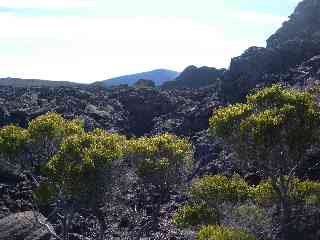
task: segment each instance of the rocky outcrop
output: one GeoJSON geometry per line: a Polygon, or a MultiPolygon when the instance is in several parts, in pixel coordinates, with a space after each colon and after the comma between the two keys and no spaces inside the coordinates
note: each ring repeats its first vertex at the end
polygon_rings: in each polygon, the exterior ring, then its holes
{"type": "Polygon", "coordinates": [[[141,79],[137,81],[134,85],[134,87],[139,87],[137,88],[145,87],[149,87],[153,88],[155,87],[155,83],[151,80],[143,79],[141,79]]]}
{"type": "MultiPolygon", "coordinates": [[[[41,223],[46,223],[46,219],[41,214],[30,211],[25,211],[27,212],[22,212],[14,214],[8,216],[0,219],[0,239],[7,240],[48,240],[53,239],[47,228],[41,225],[36,221],[36,217],[41,223]]],[[[48,225],[53,231],[53,227],[49,224],[48,225]]]]}
{"type": "Polygon", "coordinates": [[[289,21],[285,22],[281,28],[267,40],[267,48],[276,48],[284,44],[289,41],[296,40],[300,40],[308,42],[309,40],[319,43],[320,39],[320,4],[319,0],[304,0],[298,4],[293,14],[289,17],[289,21]]]}
{"type": "Polygon", "coordinates": [[[283,62],[280,53],[273,49],[269,49],[260,47],[252,47],[247,50],[240,56],[232,59],[231,62],[229,71],[223,77],[221,93],[221,97],[232,101],[236,101],[243,97],[247,94],[249,90],[256,87],[260,83],[264,83],[263,76],[272,73],[276,73],[280,72],[283,68],[283,62]]]}
{"type": "Polygon", "coordinates": [[[169,81],[164,83],[162,86],[163,89],[184,88],[198,88],[205,87],[209,85],[213,85],[214,87],[218,87],[219,80],[223,75],[225,73],[225,69],[219,69],[207,67],[202,67],[198,68],[194,66],[189,66],[173,81],[169,81]]]}
{"type": "MultiPolygon", "coordinates": [[[[306,70],[304,63],[315,56],[320,54],[320,2],[317,0],[303,0],[297,7],[287,22],[285,22],[281,28],[267,40],[267,48],[260,48],[254,47],[250,48],[242,55],[231,60],[230,69],[224,76],[222,82],[222,90],[219,95],[230,101],[240,101],[252,89],[258,87],[277,82],[297,82],[296,76],[291,72],[301,72],[301,69],[306,70]],[[294,79],[288,79],[288,76],[292,77],[294,79]]],[[[301,75],[299,80],[301,83],[301,75]]]]}

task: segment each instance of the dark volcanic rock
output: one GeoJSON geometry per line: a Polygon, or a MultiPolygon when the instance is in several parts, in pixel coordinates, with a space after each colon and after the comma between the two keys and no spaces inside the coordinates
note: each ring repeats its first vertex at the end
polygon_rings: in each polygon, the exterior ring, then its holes
{"type": "Polygon", "coordinates": [[[247,94],[250,89],[255,88],[258,84],[262,82],[262,76],[269,73],[280,72],[283,64],[282,59],[280,53],[273,49],[270,49],[258,47],[251,47],[242,54],[241,56],[233,58],[231,61],[230,68],[229,72],[225,75],[222,84],[222,91],[223,97],[229,100],[237,100],[243,97],[247,94]]]}
{"type": "MultiPolygon", "coordinates": [[[[47,240],[51,239],[51,236],[47,229],[39,224],[35,219],[35,213],[31,211],[25,211],[27,212],[22,212],[14,214],[8,216],[0,219],[0,239],[7,240],[47,240]]],[[[37,213],[38,218],[41,222],[45,222],[46,220],[41,214],[37,213]]],[[[49,225],[53,230],[52,226],[49,225]]]]}
{"type": "Polygon", "coordinates": [[[155,134],[165,132],[170,132],[178,135],[189,136],[193,136],[196,132],[204,130],[209,127],[209,119],[211,116],[214,109],[222,105],[221,101],[217,97],[217,95],[215,91],[209,87],[196,90],[173,90],[168,92],[172,99],[175,99],[176,103],[176,111],[168,112],[154,119],[154,125],[153,129],[150,133],[155,134]]]}
{"type": "MultiPolygon", "coordinates": [[[[301,76],[298,80],[291,73],[295,71],[299,72],[302,64],[315,56],[320,54],[320,4],[319,0],[304,0],[298,6],[290,17],[289,21],[285,22],[281,28],[267,40],[267,48],[259,48],[253,47],[248,49],[245,53],[238,57],[232,59],[230,66],[230,71],[224,75],[222,82],[222,90],[220,93],[221,96],[230,101],[239,101],[253,88],[267,85],[271,83],[280,82],[288,83],[302,81],[301,76]],[[288,79],[288,77],[293,77],[293,79],[288,79]]],[[[307,70],[303,65],[302,69],[307,70]]]]}
{"type": "Polygon", "coordinates": [[[180,88],[199,88],[211,85],[218,87],[220,77],[221,78],[222,77],[226,70],[224,69],[219,69],[207,67],[202,67],[198,68],[194,66],[189,66],[173,81],[169,81],[164,83],[161,87],[165,89],[180,88]]]}
{"type": "Polygon", "coordinates": [[[168,93],[160,91],[156,89],[146,88],[122,88],[112,93],[111,97],[119,100],[124,107],[129,113],[128,117],[130,126],[129,134],[133,134],[139,136],[143,135],[147,133],[152,129],[154,125],[153,120],[154,118],[163,114],[175,111],[177,105],[174,98],[170,97],[168,93]]]}
{"type": "Polygon", "coordinates": [[[86,128],[90,130],[96,127],[100,127],[111,131],[126,132],[128,127],[127,113],[119,101],[109,98],[108,94],[105,90],[98,88],[92,88],[64,87],[52,88],[44,87],[24,88],[0,87],[1,98],[0,113],[0,127],[10,123],[15,123],[23,127],[27,126],[28,121],[40,115],[50,112],[56,112],[61,114],[66,118],[73,118],[77,117],[84,120],[86,128]]]}
{"type": "Polygon", "coordinates": [[[143,79],[141,79],[137,81],[134,85],[134,87],[139,87],[137,88],[146,87],[151,87],[151,88],[155,87],[155,83],[151,80],[143,79]]]}
{"type": "Polygon", "coordinates": [[[267,48],[275,48],[284,43],[288,41],[296,39],[305,40],[314,40],[319,42],[320,32],[320,2],[317,0],[305,0],[300,2],[291,16],[289,21],[285,22],[281,28],[267,40],[267,48]]]}

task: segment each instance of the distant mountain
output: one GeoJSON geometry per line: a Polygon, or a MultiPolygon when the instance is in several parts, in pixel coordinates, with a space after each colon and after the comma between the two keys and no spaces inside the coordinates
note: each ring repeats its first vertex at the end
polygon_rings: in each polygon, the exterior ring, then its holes
{"type": "Polygon", "coordinates": [[[151,80],[158,86],[163,84],[164,82],[172,80],[176,78],[179,74],[178,72],[170,70],[164,69],[156,69],[156,70],[128,75],[118,77],[94,83],[95,84],[101,84],[108,87],[121,85],[126,84],[130,86],[134,85],[134,83],[141,79],[146,79],[151,80]]]}
{"type": "Polygon", "coordinates": [[[52,87],[71,86],[78,86],[83,84],[65,81],[53,81],[47,80],[33,79],[29,79],[13,78],[7,77],[9,78],[0,78],[0,86],[9,86],[25,88],[26,87],[52,87]]]}
{"type": "Polygon", "coordinates": [[[165,89],[176,88],[198,88],[203,87],[214,84],[217,84],[217,80],[222,77],[226,70],[224,69],[219,69],[208,67],[203,66],[205,67],[196,68],[198,67],[192,65],[187,67],[175,80],[166,82],[161,86],[165,89]]]}

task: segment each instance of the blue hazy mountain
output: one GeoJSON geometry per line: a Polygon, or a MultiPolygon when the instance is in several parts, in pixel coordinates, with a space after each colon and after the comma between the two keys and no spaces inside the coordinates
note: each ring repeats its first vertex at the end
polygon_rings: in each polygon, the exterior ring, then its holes
{"type": "Polygon", "coordinates": [[[131,75],[126,75],[110,79],[95,83],[96,84],[102,84],[107,87],[116,86],[124,84],[131,86],[136,82],[141,79],[144,79],[151,80],[158,86],[163,84],[164,82],[174,80],[179,74],[178,72],[166,69],[157,69],[151,71],[133,74],[131,75]]]}

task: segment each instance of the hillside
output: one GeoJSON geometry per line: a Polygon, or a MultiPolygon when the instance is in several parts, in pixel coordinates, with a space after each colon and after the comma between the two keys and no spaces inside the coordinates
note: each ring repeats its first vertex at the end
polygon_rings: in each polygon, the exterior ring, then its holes
{"type": "Polygon", "coordinates": [[[77,83],[65,81],[54,81],[35,79],[31,79],[11,78],[0,78],[0,86],[9,86],[22,88],[29,87],[41,87],[39,86],[46,87],[50,87],[69,86],[77,86],[82,85],[77,83]]]}
{"type": "Polygon", "coordinates": [[[113,78],[99,82],[93,83],[96,84],[102,84],[102,85],[107,87],[123,85],[127,85],[131,86],[137,81],[141,79],[144,79],[151,80],[158,86],[163,84],[164,82],[169,81],[175,79],[178,75],[179,73],[175,71],[164,69],[157,69],[151,71],[122,76],[114,78],[113,78]]]}

